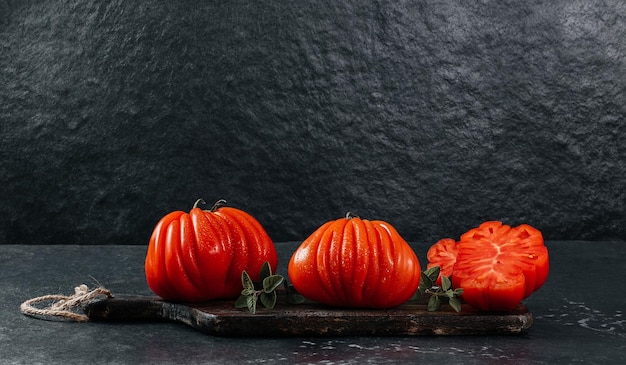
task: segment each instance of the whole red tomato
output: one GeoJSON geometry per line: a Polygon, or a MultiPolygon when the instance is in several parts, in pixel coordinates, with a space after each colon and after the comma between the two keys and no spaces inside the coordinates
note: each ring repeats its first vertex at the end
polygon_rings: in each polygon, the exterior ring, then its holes
{"type": "Polygon", "coordinates": [[[150,239],[145,262],[145,271],[148,284],[154,293],[167,300],[197,302],[221,298],[226,299],[237,298],[242,289],[241,274],[245,269],[253,280],[259,280],[259,273],[264,261],[269,262],[272,268],[277,268],[277,254],[274,244],[258,221],[246,212],[235,208],[220,206],[225,201],[220,201],[210,210],[203,210],[197,207],[199,200],[189,212],[175,211],[168,214],[158,222],[150,239]]]}
{"type": "Polygon", "coordinates": [[[413,250],[391,225],[383,221],[369,221],[348,215],[347,217],[328,222],[320,227],[300,245],[291,258],[288,267],[288,276],[295,289],[305,297],[324,304],[340,307],[389,308],[397,306],[407,301],[417,290],[420,280],[421,271],[419,261],[413,250]]]}
{"type": "Polygon", "coordinates": [[[429,266],[442,265],[442,274],[452,275],[452,283],[455,288],[463,288],[462,298],[465,302],[478,309],[489,311],[504,311],[513,309],[524,299],[540,288],[547,279],[549,268],[548,252],[540,231],[526,224],[512,228],[497,221],[488,221],[462,235],[459,241],[454,244],[452,239],[441,240],[431,247],[428,254],[429,266]],[[450,273],[450,261],[454,262],[450,273]]]}

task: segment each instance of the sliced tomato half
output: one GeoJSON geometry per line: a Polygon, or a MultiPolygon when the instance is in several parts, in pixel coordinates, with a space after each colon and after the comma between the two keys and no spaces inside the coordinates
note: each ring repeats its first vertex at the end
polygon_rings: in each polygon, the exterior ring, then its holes
{"type": "Polygon", "coordinates": [[[427,254],[428,262],[427,267],[440,266],[441,272],[436,284],[440,285],[442,275],[451,277],[454,288],[463,288],[463,298],[465,302],[481,310],[496,311],[504,311],[512,309],[544,284],[547,278],[549,270],[548,252],[540,231],[526,224],[513,228],[498,221],[488,221],[462,235],[459,241],[448,238],[441,239],[430,248],[427,254]]]}
{"type": "Polygon", "coordinates": [[[469,304],[481,310],[504,311],[515,308],[520,302],[542,286],[547,279],[549,268],[548,252],[540,231],[528,225],[524,224],[513,228],[496,221],[488,221],[462,235],[456,246],[458,251],[452,274],[453,287],[463,288],[462,298],[469,304]]]}
{"type": "Polygon", "coordinates": [[[457,247],[457,241],[451,238],[442,238],[430,247],[427,253],[427,257],[428,261],[427,268],[431,268],[437,266],[440,268],[440,273],[438,279],[437,277],[436,285],[441,286],[441,276],[451,277],[453,272],[453,268],[456,261],[458,252],[457,247]]]}

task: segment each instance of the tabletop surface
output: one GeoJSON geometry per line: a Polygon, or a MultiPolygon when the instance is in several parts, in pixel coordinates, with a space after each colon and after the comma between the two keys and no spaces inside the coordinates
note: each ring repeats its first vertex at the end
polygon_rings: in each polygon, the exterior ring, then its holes
{"type": "MultiPolygon", "coordinates": [[[[534,315],[534,323],[528,334],[511,336],[320,337],[266,338],[233,338],[208,336],[190,327],[175,323],[82,323],[40,320],[20,314],[19,305],[25,300],[47,294],[71,294],[74,287],[84,283],[90,287],[103,286],[115,293],[124,294],[152,295],[145,282],[143,264],[146,246],[0,245],[0,364],[321,364],[382,364],[436,362],[443,364],[517,364],[626,363],[626,320],[623,313],[626,308],[626,266],[621,258],[626,257],[626,242],[548,241],[551,269],[546,285],[524,302],[534,315]]],[[[286,263],[299,242],[276,242],[280,260],[278,273],[285,274],[286,263]]],[[[411,243],[424,266],[428,244],[411,243]]]]}

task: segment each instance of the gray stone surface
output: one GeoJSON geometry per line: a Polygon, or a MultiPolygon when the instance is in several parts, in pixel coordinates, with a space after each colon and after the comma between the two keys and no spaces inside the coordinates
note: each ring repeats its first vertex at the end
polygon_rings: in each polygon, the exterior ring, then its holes
{"type": "Polygon", "coordinates": [[[302,240],[322,223],[352,211],[364,218],[388,220],[406,239],[431,242],[443,237],[454,237],[485,220],[496,219],[514,225],[526,222],[540,229],[548,239],[626,239],[626,147],[626,41],[626,5],[622,2],[581,1],[464,3],[351,1],[295,2],[212,1],[199,4],[177,1],[0,1],[0,227],[0,244],[145,244],[156,221],[170,210],[187,210],[199,196],[210,202],[222,198],[256,216],[276,241],[302,240]]]}
{"type": "MultiPolygon", "coordinates": [[[[626,287],[626,268],[623,264],[626,248],[623,242],[546,242],[551,254],[551,271],[545,285],[524,302],[535,317],[528,334],[517,336],[291,337],[287,338],[256,337],[248,338],[230,338],[208,336],[186,325],[170,323],[73,323],[37,320],[23,315],[17,310],[23,301],[46,294],[71,294],[75,286],[85,283],[91,288],[101,284],[116,294],[151,295],[145,282],[143,266],[146,248],[140,246],[0,245],[0,364],[84,365],[89,364],[123,365],[194,364],[238,365],[243,364],[335,364],[340,365],[373,364],[530,364],[534,365],[579,364],[626,364],[626,323],[623,316],[626,287]],[[606,267],[611,267],[610,280],[606,280],[606,267]],[[610,296],[598,294],[611,292],[610,296]]],[[[279,257],[278,273],[285,275],[288,261],[298,242],[280,242],[276,244],[279,257]]],[[[414,243],[413,247],[424,266],[428,244],[414,243]]]]}

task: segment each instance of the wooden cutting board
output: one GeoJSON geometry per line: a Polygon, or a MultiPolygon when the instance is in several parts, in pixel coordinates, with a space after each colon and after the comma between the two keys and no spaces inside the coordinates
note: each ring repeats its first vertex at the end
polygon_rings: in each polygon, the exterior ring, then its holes
{"type": "Polygon", "coordinates": [[[295,305],[287,304],[279,294],[279,301],[274,309],[266,309],[259,304],[256,314],[251,314],[245,309],[234,309],[234,300],[194,304],[168,302],[155,297],[118,295],[114,297],[91,302],[83,309],[90,319],[96,321],[172,321],[186,324],[206,334],[222,336],[400,336],[427,335],[509,335],[526,333],[533,323],[533,317],[525,305],[519,305],[515,310],[504,313],[489,313],[479,312],[466,305],[462,305],[462,311],[458,313],[448,306],[444,304],[439,312],[428,312],[425,300],[414,303],[409,303],[393,309],[382,310],[356,309],[337,309],[310,302],[295,305]]]}

